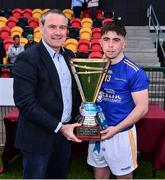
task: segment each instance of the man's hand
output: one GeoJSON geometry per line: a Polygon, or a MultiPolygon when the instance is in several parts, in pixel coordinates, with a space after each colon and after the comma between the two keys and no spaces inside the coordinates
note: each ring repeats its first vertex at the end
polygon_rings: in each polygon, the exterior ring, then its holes
{"type": "Polygon", "coordinates": [[[74,135],[74,133],[73,132],[75,127],[81,126],[81,124],[79,123],[76,123],[72,124],[64,124],[66,125],[63,124],[60,129],[60,130],[65,137],[69,140],[74,142],[78,142],[79,143],[83,141],[79,139],[74,135]]]}
{"type": "Polygon", "coordinates": [[[100,134],[101,132],[101,139],[104,140],[110,138],[112,138],[117,132],[116,127],[115,126],[111,126],[107,128],[106,129],[101,131],[100,134]]]}

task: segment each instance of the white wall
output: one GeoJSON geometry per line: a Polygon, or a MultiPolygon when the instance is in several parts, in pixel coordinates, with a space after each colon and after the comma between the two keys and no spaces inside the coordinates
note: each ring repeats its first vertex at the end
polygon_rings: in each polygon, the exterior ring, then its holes
{"type": "Polygon", "coordinates": [[[13,78],[0,78],[0,106],[15,106],[13,98],[13,78]]]}

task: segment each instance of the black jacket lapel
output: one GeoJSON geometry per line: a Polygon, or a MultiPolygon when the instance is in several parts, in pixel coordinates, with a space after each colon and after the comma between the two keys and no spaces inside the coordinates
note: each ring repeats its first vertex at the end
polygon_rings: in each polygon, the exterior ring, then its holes
{"type": "Polygon", "coordinates": [[[57,70],[49,54],[44,46],[42,42],[40,42],[40,46],[38,47],[40,47],[41,59],[43,62],[49,73],[50,79],[51,77],[53,87],[61,99],[62,99],[62,94],[60,82],[57,70]]]}

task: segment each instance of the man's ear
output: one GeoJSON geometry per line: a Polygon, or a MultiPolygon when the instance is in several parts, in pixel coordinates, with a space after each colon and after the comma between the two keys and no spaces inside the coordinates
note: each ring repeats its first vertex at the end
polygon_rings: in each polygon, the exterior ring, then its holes
{"type": "Polygon", "coordinates": [[[43,34],[43,25],[40,21],[39,25],[39,29],[42,36],[43,34]]]}
{"type": "Polygon", "coordinates": [[[102,39],[99,39],[99,42],[102,48],[102,39]]]}
{"type": "Polygon", "coordinates": [[[69,36],[69,29],[67,29],[67,34],[66,34],[68,38],[69,36]]]}
{"type": "Polygon", "coordinates": [[[127,43],[124,39],[123,44],[123,49],[125,49],[127,44],[127,43]]]}

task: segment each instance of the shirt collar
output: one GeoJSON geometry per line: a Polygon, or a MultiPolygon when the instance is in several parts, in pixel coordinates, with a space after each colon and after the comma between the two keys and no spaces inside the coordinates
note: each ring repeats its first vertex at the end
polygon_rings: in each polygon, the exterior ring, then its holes
{"type": "Polygon", "coordinates": [[[60,49],[60,53],[55,52],[44,40],[43,38],[42,41],[45,47],[49,53],[52,59],[55,59],[53,58],[63,56],[63,54],[65,51],[63,47],[60,49]]]}

